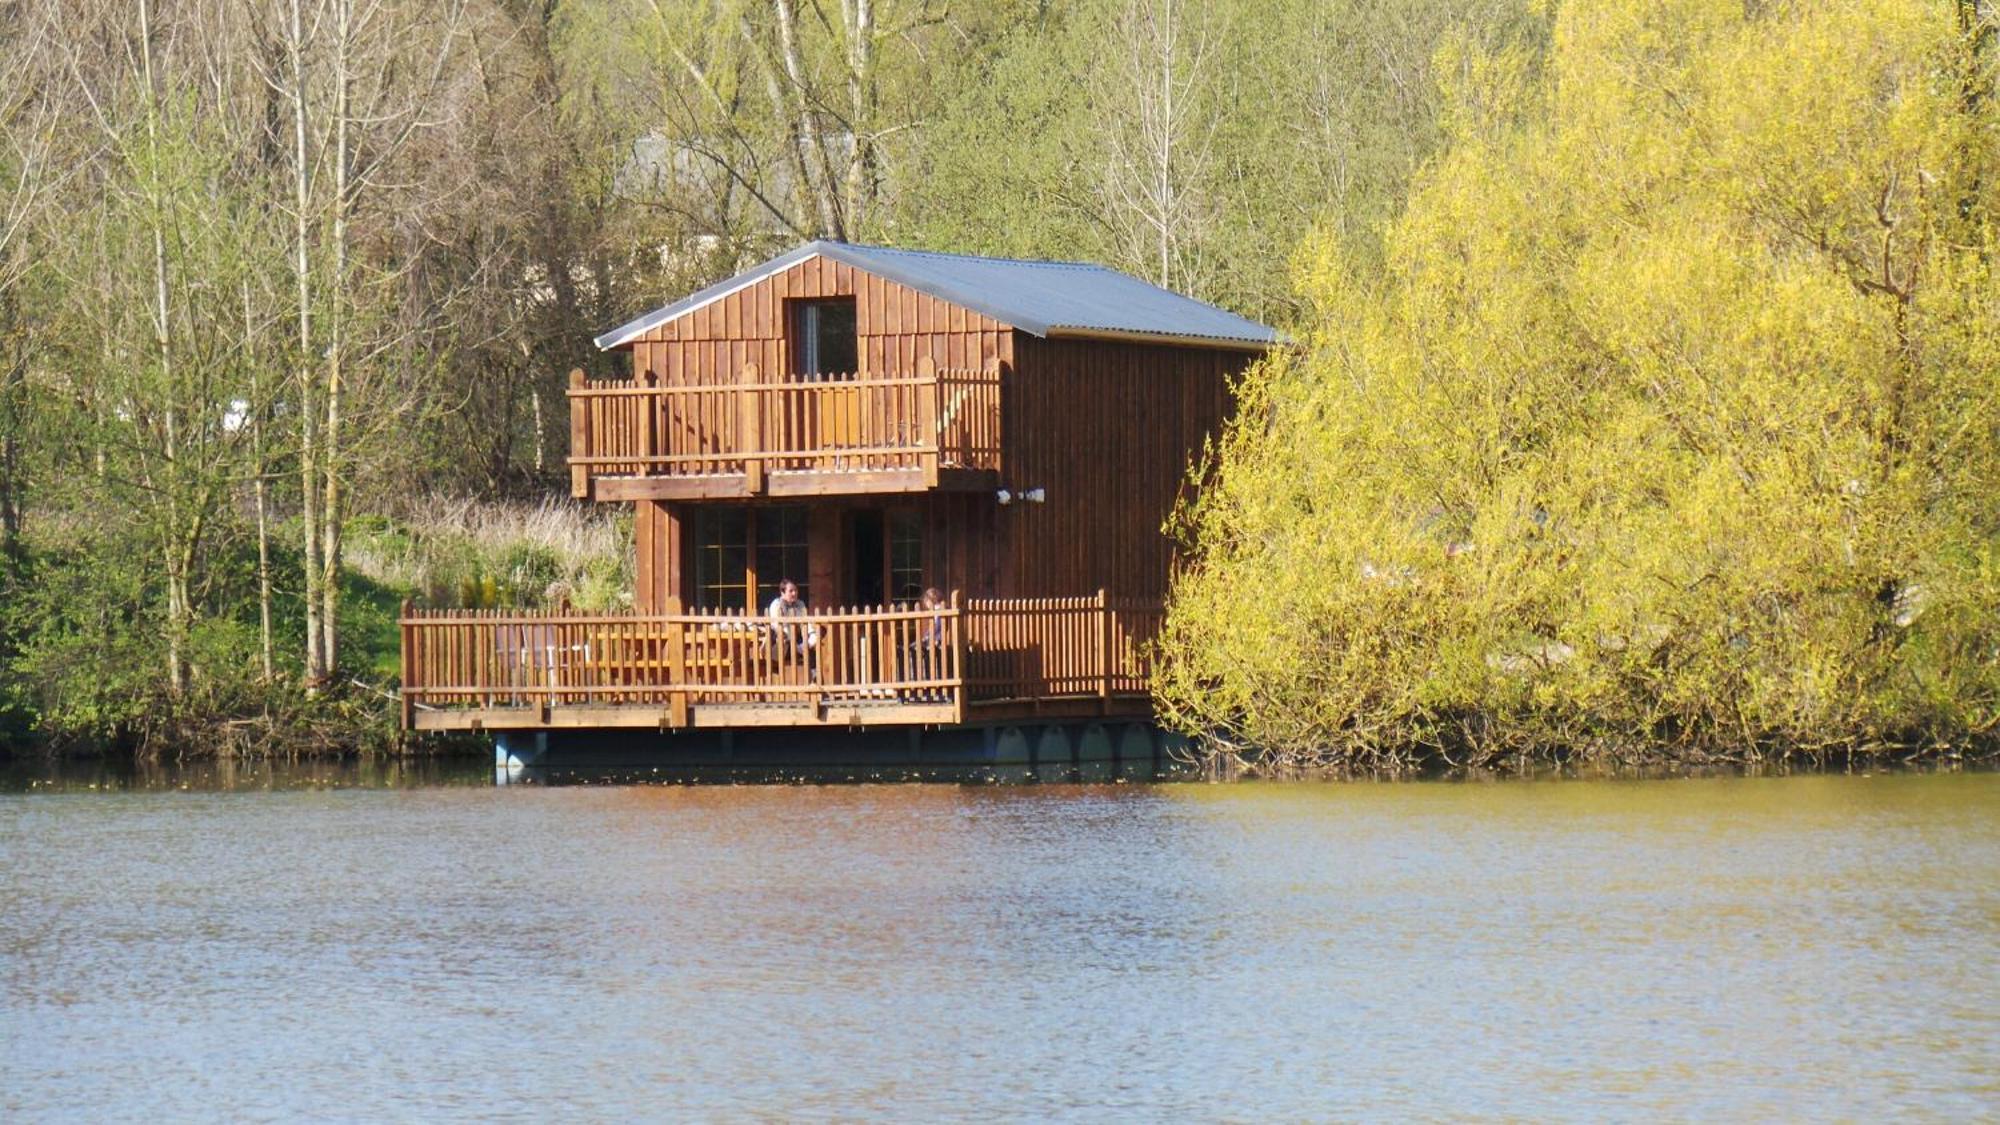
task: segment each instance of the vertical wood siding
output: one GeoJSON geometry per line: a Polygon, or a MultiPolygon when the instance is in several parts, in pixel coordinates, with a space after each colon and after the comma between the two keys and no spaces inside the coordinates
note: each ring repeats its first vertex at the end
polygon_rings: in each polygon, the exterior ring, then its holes
{"type": "Polygon", "coordinates": [[[669,597],[684,597],[682,569],[686,554],[683,536],[684,522],[676,506],[656,501],[637,501],[635,515],[635,611],[642,614],[669,613],[669,597]]]}
{"type": "MultiPolygon", "coordinates": [[[[1040,339],[979,314],[824,258],[805,261],[647,333],[632,345],[634,378],[652,375],[667,386],[736,383],[749,363],[767,376],[791,371],[788,299],[855,296],[861,370],[893,375],[912,371],[920,354],[945,368],[978,368],[997,358],[1003,369],[1004,485],[1017,493],[1040,486],[1047,502],[1000,507],[988,492],[813,499],[809,539],[816,604],[833,605],[851,584],[843,511],[856,506],[918,511],[924,522],[927,582],[973,597],[1086,596],[1102,588],[1118,598],[1160,598],[1166,591],[1174,550],[1162,527],[1188,483],[1188,468],[1231,409],[1228,383],[1256,357],[1250,352],[1121,342],[1040,339]]],[[[683,504],[640,502],[636,522],[638,611],[665,612],[669,595],[687,599],[683,504]]],[[[720,433],[734,418],[689,417],[668,420],[695,433],[720,433]]]]}
{"type": "Polygon", "coordinates": [[[1133,343],[1042,339],[1021,334],[1016,341],[1014,369],[1007,375],[1003,429],[1007,483],[1016,490],[1043,487],[1048,499],[1042,504],[1015,503],[997,512],[1002,562],[995,594],[1005,597],[1082,596],[1103,588],[1122,598],[1157,598],[1165,595],[1174,547],[1162,528],[1187,484],[1189,471],[1207,437],[1218,431],[1230,408],[1229,382],[1256,357],[1248,352],[1133,343]]]}
{"type": "Polygon", "coordinates": [[[665,385],[707,385],[735,383],[744,365],[754,364],[766,375],[794,374],[786,303],[793,299],[856,297],[858,360],[863,373],[911,374],[919,355],[928,354],[941,368],[980,369],[988,359],[1011,360],[1012,328],[982,315],[828,259],[814,257],[647,332],[632,344],[634,379],[651,370],[665,385]]]}

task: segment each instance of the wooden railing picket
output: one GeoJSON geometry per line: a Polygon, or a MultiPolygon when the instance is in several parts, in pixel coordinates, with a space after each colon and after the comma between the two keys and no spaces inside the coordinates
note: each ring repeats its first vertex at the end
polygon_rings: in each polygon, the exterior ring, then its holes
{"type": "MultiPolygon", "coordinates": [[[[635,469],[638,476],[652,475],[656,468],[654,460],[662,451],[659,418],[659,402],[657,396],[649,395],[637,400],[639,413],[643,420],[643,444],[640,450],[641,461],[635,469]]],[[[641,384],[650,391],[657,388],[658,374],[649,368],[642,377],[641,384]]]]}
{"type": "Polygon", "coordinates": [[[399,618],[399,637],[401,646],[399,652],[399,704],[401,709],[403,726],[407,729],[414,726],[415,698],[412,692],[414,676],[414,632],[410,626],[402,623],[411,616],[412,605],[409,599],[404,599],[401,604],[399,618]]]}
{"type": "Polygon", "coordinates": [[[953,681],[950,688],[954,722],[963,723],[967,699],[966,674],[967,633],[964,604],[959,589],[953,589],[950,595],[951,616],[950,621],[951,653],[948,678],[953,681]]]}

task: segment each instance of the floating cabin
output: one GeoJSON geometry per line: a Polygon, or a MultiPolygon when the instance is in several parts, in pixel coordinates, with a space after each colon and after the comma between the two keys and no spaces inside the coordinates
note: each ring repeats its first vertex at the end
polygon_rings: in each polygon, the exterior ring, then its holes
{"type": "Polygon", "coordinates": [[[1150,719],[1148,646],[1158,629],[1175,551],[1162,527],[1190,480],[1190,465],[1231,412],[1231,380],[1277,339],[1268,327],[1098,265],[984,258],[814,241],[597,337],[599,348],[628,355],[630,379],[570,379],[572,489],[578,498],[635,505],[636,587],[632,612],[409,610],[402,621],[404,725],[415,730],[967,729],[1040,722],[1144,723],[1150,719]],[[810,611],[775,626],[765,612],[784,578],[797,582],[810,611]],[[947,593],[942,611],[919,607],[927,587],[947,593]]]}

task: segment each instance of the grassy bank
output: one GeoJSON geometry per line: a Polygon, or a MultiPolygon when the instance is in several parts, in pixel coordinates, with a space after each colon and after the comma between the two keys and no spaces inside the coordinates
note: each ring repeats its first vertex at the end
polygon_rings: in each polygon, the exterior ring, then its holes
{"type": "Polygon", "coordinates": [[[199,618],[189,633],[187,680],[176,689],[165,670],[158,584],[154,572],[93,524],[54,521],[35,528],[0,565],[0,749],[16,754],[131,753],[143,758],[380,753],[404,752],[394,697],[401,642],[396,622],[402,603],[479,608],[537,607],[560,599],[593,610],[629,605],[631,585],[629,533],[616,516],[564,501],[509,503],[430,498],[395,516],[365,515],[350,521],[341,583],[340,674],[308,691],[301,678],[304,614],[298,529],[278,524],[271,543],[271,674],[267,677],[255,542],[234,542],[220,555],[204,601],[220,608],[199,618]]]}

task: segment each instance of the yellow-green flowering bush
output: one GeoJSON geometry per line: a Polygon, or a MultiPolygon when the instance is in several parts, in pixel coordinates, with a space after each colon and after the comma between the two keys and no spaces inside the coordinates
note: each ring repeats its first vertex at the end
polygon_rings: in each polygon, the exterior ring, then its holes
{"type": "Polygon", "coordinates": [[[2000,721],[2000,279],[1995,276],[2000,140],[1992,33],[1982,49],[1967,6],[1930,0],[1843,0],[1745,5],[1738,0],[1573,0],[1556,10],[1554,46],[1540,74],[1510,56],[1443,59],[1454,139],[1388,234],[1385,265],[1363,275],[1330,238],[1306,248],[1298,275],[1315,313],[1298,346],[1247,376],[1239,419],[1219,445],[1215,475],[1182,522],[1195,550],[1174,591],[1157,692],[1168,721],[1279,766],[1397,767],[1423,760],[1487,763],[1515,755],[1706,760],[1957,747],[1990,739],[2000,721]]]}

